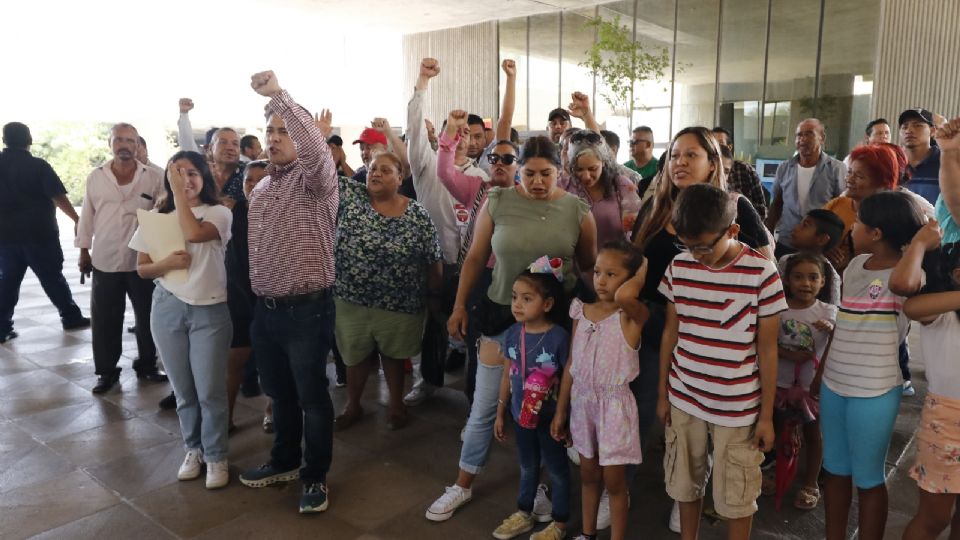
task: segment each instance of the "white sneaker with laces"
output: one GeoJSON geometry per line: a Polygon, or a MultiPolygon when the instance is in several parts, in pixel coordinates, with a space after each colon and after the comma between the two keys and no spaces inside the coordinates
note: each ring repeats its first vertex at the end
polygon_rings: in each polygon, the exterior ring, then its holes
{"type": "Polygon", "coordinates": [[[420,404],[435,393],[437,389],[435,386],[421,379],[403,399],[403,403],[408,406],[416,406],[420,404]]]}
{"type": "Polygon", "coordinates": [[[212,462],[207,462],[206,480],[205,485],[207,489],[216,489],[224,487],[229,483],[229,477],[228,462],[225,458],[224,460],[212,462]]]}
{"type": "Polygon", "coordinates": [[[203,464],[204,463],[201,449],[189,449],[187,452],[183,462],[180,467],[178,473],[178,480],[192,480],[198,478],[200,475],[203,464]]]}
{"type": "Polygon", "coordinates": [[[542,483],[538,485],[538,486],[533,508],[531,514],[534,521],[541,523],[551,522],[553,520],[552,515],[552,503],[547,495],[548,487],[542,483]]]}
{"type": "Polygon", "coordinates": [[[605,488],[602,492],[599,502],[596,523],[596,530],[604,530],[610,527],[611,521],[609,494],[605,488]]]}
{"type": "Polygon", "coordinates": [[[426,511],[426,518],[431,521],[440,522],[448,520],[458,508],[471,500],[472,496],[472,490],[463,488],[457,485],[453,485],[445,488],[445,493],[435,501],[426,511]]]}
{"type": "Polygon", "coordinates": [[[679,503],[676,501],[674,501],[669,520],[668,526],[671,531],[675,533],[680,534],[681,530],[680,513],[679,508],[679,503]]]}

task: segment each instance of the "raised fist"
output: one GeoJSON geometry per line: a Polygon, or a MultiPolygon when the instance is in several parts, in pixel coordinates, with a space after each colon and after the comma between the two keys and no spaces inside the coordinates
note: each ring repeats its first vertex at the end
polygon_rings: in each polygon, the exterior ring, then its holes
{"type": "Polygon", "coordinates": [[[463,110],[454,110],[449,113],[447,123],[446,132],[452,137],[463,131],[467,124],[468,113],[463,110]]]}
{"type": "Polygon", "coordinates": [[[275,75],[272,71],[265,71],[251,75],[251,87],[259,94],[266,97],[272,97],[279,93],[281,89],[275,75]]]}
{"type": "Polygon", "coordinates": [[[568,107],[571,116],[581,119],[590,114],[590,110],[589,97],[581,92],[575,92],[571,95],[572,101],[568,107]]]}
{"type": "Polygon", "coordinates": [[[960,149],[960,117],[951,120],[941,125],[934,133],[935,138],[941,150],[955,150],[960,149]]]}
{"type": "Polygon", "coordinates": [[[502,68],[505,73],[508,77],[512,77],[516,76],[516,64],[514,60],[510,59],[505,59],[502,63],[502,68]]]}
{"type": "Polygon", "coordinates": [[[386,118],[377,117],[373,119],[371,123],[371,127],[377,131],[383,134],[389,138],[391,130],[389,122],[386,118]]]}
{"type": "Polygon", "coordinates": [[[194,106],[192,99],[188,98],[179,98],[179,109],[181,114],[185,114],[192,110],[194,106]]]}
{"type": "Polygon", "coordinates": [[[436,77],[440,72],[440,66],[438,60],[431,58],[425,58],[421,61],[419,74],[423,77],[430,78],[436,77]]]}

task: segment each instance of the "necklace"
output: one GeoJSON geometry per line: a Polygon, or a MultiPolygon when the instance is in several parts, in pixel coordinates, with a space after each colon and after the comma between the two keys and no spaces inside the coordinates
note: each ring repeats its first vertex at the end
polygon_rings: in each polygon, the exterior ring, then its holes
{"type": "MultiPolygon", "coordinates": [[[[524,323],[521,328],[521,380],[524,381],[526,377],[526,348],[525,344],[526,326],[524,323]]],[[[541,336],[539,341],[533,347],[534,350],[540,346],[550,329],[546,329],[541,336]]]]}

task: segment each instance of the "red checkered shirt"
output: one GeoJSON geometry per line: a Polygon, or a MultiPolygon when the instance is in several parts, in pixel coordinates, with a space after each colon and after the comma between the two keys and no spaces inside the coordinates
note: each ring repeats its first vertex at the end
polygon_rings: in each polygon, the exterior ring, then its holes
{"type": "Polygon", "coordinates": [[[333,285],[335,276],[334,259],[336,224],[339,196],[335,162],[322,134],[307,111],[295,103],[286,91],[281,91],[269,103],[268,108],[284,120],[289,134],[296,146],[298,158],[283,167],[269,165],[268,175],[252,191],[249,203],[249,249],[251,286],[256,295],[279,297],[313,292],[333,285]]]}

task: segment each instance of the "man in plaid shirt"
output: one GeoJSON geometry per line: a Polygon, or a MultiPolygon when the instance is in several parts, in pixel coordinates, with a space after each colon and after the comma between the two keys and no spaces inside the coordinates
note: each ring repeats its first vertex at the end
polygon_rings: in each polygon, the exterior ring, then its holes
{"type": "MultiPolygon", "coordinates": [[[[752,166],[742,161],[734,159],[730,170],[726,172],[726,179],[728,191],[739,193],[747,198],[754,207],[762,220],[766,219],[767,209],[767,202],[759,176],[752,166]]],[[[732,134],[724,128],[718,126],[711,130],[718,143],[721,147],[726,146],[733,156],[734,147],[732,134]]]]}

